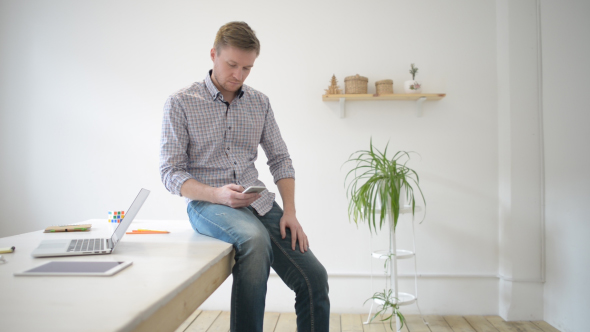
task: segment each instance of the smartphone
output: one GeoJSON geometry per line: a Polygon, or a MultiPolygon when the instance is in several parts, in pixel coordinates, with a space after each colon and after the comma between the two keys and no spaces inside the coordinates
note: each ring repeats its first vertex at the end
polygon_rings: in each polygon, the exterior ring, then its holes
{"type": "Polygon", "coordinates": [[[259,193],[265,190],[266,190],[266,188],[262,186],[249,186],[249,187],[245,189],[242,193],[259,193]]]}

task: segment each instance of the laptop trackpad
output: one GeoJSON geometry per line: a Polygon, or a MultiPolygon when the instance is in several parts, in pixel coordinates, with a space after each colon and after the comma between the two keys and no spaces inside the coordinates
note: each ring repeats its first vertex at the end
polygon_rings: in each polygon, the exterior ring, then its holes
{"type": "Polygon", "coordinates": [[[63,248],[67,245],[66,244],[62,242],[60,243],[41,243],[38,248],[39,250],[54,249],[63,248]]]}

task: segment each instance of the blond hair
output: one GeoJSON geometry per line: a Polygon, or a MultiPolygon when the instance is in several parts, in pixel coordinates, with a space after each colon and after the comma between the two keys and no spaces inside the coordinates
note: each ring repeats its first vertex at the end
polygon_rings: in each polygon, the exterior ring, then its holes
{"type": "Polygon", "coordinates": [[[215,39],[214,46],[218,54],[220,53],[222,48],[228,46],[236,47],[236,48],[248,51],[256,51],[257,57],[260,52],[260,43],[256,36],[255,32],[251,29],[247,23],[234,21],[235,22],[230,22],[222,26],[218,31],[215,39]]]}

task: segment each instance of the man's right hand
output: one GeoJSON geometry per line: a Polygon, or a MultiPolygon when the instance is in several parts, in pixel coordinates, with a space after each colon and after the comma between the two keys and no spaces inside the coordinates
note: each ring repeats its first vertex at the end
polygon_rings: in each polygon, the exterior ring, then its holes
{"type": "Polygon", "coordinates": [[[242,186],[234,184],[229,184],[219,188],[215,188],[201,183],[194,179],[188,179],[181,187],[181,195],[190,199],[210,202],[216,204],[220,204],[235,208],[247,207],[262,196],[260,194],[256,193],[243,194],[244,189],[242,186]]]}
{"type": "Polygon", "coordinates": [[[215,189],[215,199],[214,203],[225,205],[233,208],[237,208],[246,207],[250,205],[259,198],[262,196],[258,193],[250,193],[246,194],[242,193],[245,189],[245,188],[239,185],[233,184],[229,184],[215,189]]]}

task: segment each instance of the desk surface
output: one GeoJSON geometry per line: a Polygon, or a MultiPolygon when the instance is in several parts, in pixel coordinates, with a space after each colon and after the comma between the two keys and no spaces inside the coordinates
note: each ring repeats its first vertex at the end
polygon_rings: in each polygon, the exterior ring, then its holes
{"type": "Polygon", "coordinates": [[[91,220],[83,222],[92,224],[92,231],[71,233],[44,233],[40,231],[0,238],[0,247],[16,246],[15,252],[3,255],[7,262],[0,264],[0,331],[159,331],[174,330],[230,275],[233,258],[232,245],[196,233],[187,221],[134,221],[129,229],[150,229],[169,230],[170,234],[125,235],[112,254],[100,255],[39,258],[29,256],[42,239],[77,238],[90,238],[108,236],[113,225],[104,220],[91,220]],[[13,272],[20,272],[48,261],[63,261],[67,261],[133,261],[132,265],[112,277],[65,277],[13,276],[13,272]]]}

